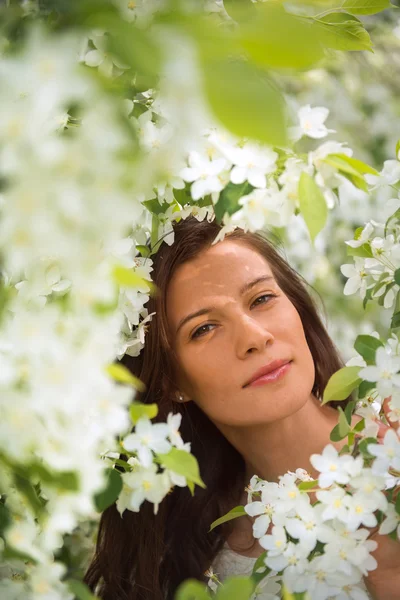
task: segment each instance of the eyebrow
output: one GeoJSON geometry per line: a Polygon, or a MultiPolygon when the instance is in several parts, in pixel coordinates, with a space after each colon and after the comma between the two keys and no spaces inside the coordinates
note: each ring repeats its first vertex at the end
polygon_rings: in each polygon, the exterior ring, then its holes
{"type": "MultiPolygon", "coordinates": [[[[196,317],[201,316],[210,312],[216,308],[212,306],[210,307],[206,307],[188,315],[182,319],[179,323],[176,332],[176,335],[182,327],[190,320],[196,317]]],[[[242,295],[260,283],[269,281],[274,280],[273,276],[268,275],[259,277],[252,281],[245,284],[241,287],[239,291],[240,295],[242,295]]]]}

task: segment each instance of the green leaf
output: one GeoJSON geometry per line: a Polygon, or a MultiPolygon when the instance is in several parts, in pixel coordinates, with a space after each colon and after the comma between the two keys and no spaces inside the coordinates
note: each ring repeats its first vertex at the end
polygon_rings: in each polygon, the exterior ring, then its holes
{"type": "Polygon", "coordinates": [[[226,59],[226,60],[203,61],[203,77],[206,96],[214,115],[222,124],[239,137],[245,137],[252,138],[271,145],[285,146],[286,142],[286,128],[283,99],[279,90],[268,78],[264,73],[260,72],[252,65],[244,61],[226,59]]]}
{"type": "Polygon", "coordinates": [[[98,512],[102,512],[116,501],[123,487],[123,483],[120,472],[115,469],[108,469],[106,472],[107,478],[106,487],[101,492],[97,493],[94,497],[95,505],[98,512]]]}
{"type": "Polygon", "coordinates": [[[378,171],[360,160],[350,157],[345,154],[340,153],[338,154],[331,154],[324,158],[323,161],[328,163],[337,168],[342,172],[348,173],[357,177],[361,177],[365,174],[369,174],[378,175],[378,171]]]}
{"type": "Polygon", "coordinates": [[[216,600],[249,600],[254,590],[254,583],[249,577],[239,576],[233,576],[224,580],[223,585],[218,590],[216,596],[216,600]]]}
{"type": "Polygon", "coordinates": [[[19,491],[26,499],[37,516],[43,511],[43,505],[34,487],[30,481],[26,478],[22,476],[17,473],[14,473],[14,481],[15,485],[19,491]]]}
{"type": "Polygon", "coordinates": [[[363,418],[355,425],[352,431],[357,433],[362,431],[365,427],[365,419],[363,418]]]}
{"type": "Polygon", "coordinates": [[[298,190],[300,209],[310,234],[312,241],[314,242],[316,236],[324,227],[327,219],[328,211],[327,205],[325,199],[321,190],[312,177],[308,173],[304,172],[301,175],[299,182],[298,190]]]}
{"type": "Polygon", "coordinates": [[[176,595],[175,600],[210,600],[211,597],[206,586],[202,583],[197,580],[192,579],[188,579],[181,584],[178,588],[176,595]]]}
{"type": "Polygon", "coordinates": [[[334,442],[337,442],[342,440],[348,434],[343,435],[341,434],[340,429],[339,422],[332,430],[330,434],[330,440],[334,442]]]}
{"type": "MultiPolygon", "coordinates": [[[[104,7],[99,7],[97,11],[94,4],[91,10],[87,6],[87,13],[86,18],[82,14],[80,25],[85,25],[90,29],[95,29],[106,30],[108,35],[107,43],[107,51],[116,55],[123,62],[144,78],[147,82],[145,89],[154,85],[162,67],[162,54],[159,44],[157,44],[154,37],[148,31],[143,28],[138,28],[135,24],[125,21],[116,13],[111,9],[108,2],[104,7]]],[[[87,2],[82,2],[77,4],[87,5],[87,2]]]]}
{"type": "Polygon", "coordinates": [[[314,488],[318,485],[318,480],[314,480],[310,481],[303,481],[298,484],[298,489],[302,491],[306,491],[310,490],[314,488]]]}
{"type": "Polygon", "coordinates": [[[386,237],[389,226],[392,220],[396,221],[395,222],[395,227],[398,222],[400,218],[400,209],[397,209],[393,214],[388,217],[385,224],[384,233],[384,237],[386,237]]]}
{"type": "Polygon", "coordinates": [[[358,335],[355,341],[354,346],[355,350],[362,356],[368,365],[374,364],[375,360],[376,350],[384,345],[381,340],[373,336],[367,335],[358,335]]]}
{"type": "Polygon", "coordinates": [[[400,139],[399,139],[396,144],[396,146],[395,151],[397,160],[400,160],[400,139]]]}
{"type": "Polygon", "coordinates": [[[160,462],[163,467],[171,470],[180,475],[183,475],[189,481],[191,481],[203,488],[206,487],[200,476],[198,463],[196,458],[191,454],[183,450],[172,448],[168,454],[158,454],[157,456],[160,462]]]}
{"type": "Polygon", "coordinates": [[[395,313],[394,313],[392,317],[391,322],[390,328],[393,329],[400,327],[400,311],[395,313]]]}
{"type": "Polygon", "coordinates": [[[87,585],[80,581],[71,579],[66,582],[70,591],[75,597],[78,600],[97,600],[97,596],[93,595],[87,585]]]}
{"type": "Polygon", "coordinates": [[[339,406],[338,410],[339,414],[339,433],[342,437],[342,438],[346,437],[351,430],[351,428],[348,422],[345,414],[343,410],[339,406]]]}
{"type": "Polygon", "coordinates": [[[255,14],[255,8],[253,3],[249,0],[224,0],[223,3],[226,11],[231,18],[239,23],[241,23],[253,18],[255,14]]]}
{"type": "Polygon", "coordinates": [[[396,498],[395,505],[395,509],[398,514],[400,514],[400,493],[398,493],[396,498]]]}
{"type": "Polygon", "coordinates": [[[286,12],[281,4],[270,2],[256,5],[255,18],[247,21],[238,31],[239,41],[253,62],[263,67],[278,69],[302,69],[309,68],[317,63],[324,55],[324,49],[321,43],[319,29],[312,20],[306,20],[293,14],[286,12]]]}
{"type": "Polygon", "coordinates": [[[150,256],[150,250],[147,246],[143,245],[138,245],[137,244],[136,249],[140,254],[141,256],[146,258],[150,256]]]}
{"type": "Polygon", "coordinates": [[[267,567],[264,561],[267,554],[265,550],[257,559],[253,567],[251,578],[256,585],[267,575],[270,573],[271,569],[267,567]]]}
{"type": "Polygon", "coordinates": [[[347,254],[349,256],[355,256],[360,257],[369,258],[373,257],[373,255],[370,244],[366,243],[365,243],[360,246],[356,247],[346,246],[347,254]]]}
{"type": "Polygon", "coordinates": [[[358,394],[358,398],[361,399],[365,397],[372,389],[376,387],[376,382],[374,382],[362,381],[359,386],[358,394]]]}
{"type": "Polygon", "coordinates": [[[369,437],[371,438],[366,438],[362,440],[359,444],[358,448],[361,454],[367,459],[374,458],[374,456],[369,453],[367,448],[369,444],[374,444],[378,443],[377,439],[375,438],[369,437]]]}
{"type": "Polygon", "coordinates": [[[391,6],[389,0],[345,0],[340,6],[340,8],[352,14],[357,15],[369,15],[377,13],[382,11],[387,8],[391,6]]]}
{"type": "Polygon", "coordinates": [[[355,159],[344,154],[331,154],[324,158],[323,162],[330,165],[339,170],[340,173],[346,177],[357,187],[367,192],[368,188],[364,176],[365,173],[373,174],[377,174],[377,171],[368,165],[357,159],[355,159]]]}
{"type": "Polygon", "coordinates": [[[0,502],[0,536],[3,537],[4,535],[5,530],[11,525],[12,521],[10,513],[8,509],[3,503],[4,502],[0,502]]]}
{"type": "Polygon", "coordinates": [[[139,419],[145,416],[150,419],[152,419],[156,417],[158,413],[158,405],[154,403],[152,404],[147,404],[135,402],[130,405],[129,410],[130,417],[133,424],[136,424],[139,419]]]}
{"type": "Polygon", "coordinates": [[[121,265],[115,265],[112,274],[114,279],[118,285],[125,287],[131,287],[144,288],[143,292],[144,291],[154,291],[154,286],[151,281],[148,280],[139,275],[133,270],[129,268],[125,267],[121,265]]]}
{"type": "Polygon", "coordinates": [[[372,46],[370,37],[360,21],[351,14],[339,12],[334,12],[314,19],[320,30],[322,43],[328,47],[336,50],[351,51],[371,50],[372,46]]]}
{"type": "Polygon", "coordinates": [[[153,214],[157,215],[165,213],[166,209],[170,206],[169,204],[165,202],[162,205],[157,198],[154,198],[154,199],[142,201],[142,203],[147,209],[147,210],[153,214]]]}
{"type": "Polygon", "coordinates": [[[348,424],[351,425],[352,421],[352,416],[357,403],[357,400],[351,400],[353,401],[349,401],[345,407],[344,411],[348,424]]]}
{"type": "Polygon", "coordinates": [[[136,389],[141,392],[145,391],[146,387],[142,381],[131,373],[128,368],[124,365],[120,363],[112,363],[106,367],[106,371],[109,376],[117,382],[133,386],[136,389]]]}
{"type": "Polygon", "coordinates": [[[396,284],[399,285],[400,285],[400,268],[398,268],[394,273],[394,279],[396,284]]]}
{"type": "Polygon", "coordinates": [[[372,294],[372,289],[370,288],[366,290],[366,294],[363,300],[363,305],[364,311],[369,300],[371,300],[372,294]]]}
{"type": "Polygon", "coordinates": [[[223,217],[227,212],[230,216],[240,209],[239,200],[244,196],[248,195],[254,188],[252,185],[247,182],[240,184],[235,184],[230,181],[222,191],[216,204],[215,203],[214,211],[218,225],[222,222],[223,217]]]}
{"type": "Polygon", "coordinates": [[[43,465],[39,463],[34,463],[27,468],[32,477],[36,476],[43,482],[47,484],[63,490],[74,491],[79,490],[79,482],[78,473],[71,471],[51,471],[43,465]]]}
{"type": "Polygon", "coordinates": [[[362,379],[357,375],[361,368],[358,366],[351,366],[347,367],[343,367],[332,375],[324,391],[322,405],[333,400],[345,400],[360,383],[362,379]]]}
{"type": "Polygon", "coordinates": [[[237,518],[241,516],[243,516],[247,514],[243,506],[237,506],[232,509],[227,513],[213,522],[210,527],[209,532],[213,530],[216,527],[224,523],[237,518]]]}

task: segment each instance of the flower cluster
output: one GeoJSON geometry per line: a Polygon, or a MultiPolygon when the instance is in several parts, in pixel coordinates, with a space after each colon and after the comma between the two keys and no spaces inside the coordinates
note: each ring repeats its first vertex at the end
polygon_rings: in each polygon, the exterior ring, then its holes
{"type": "Polygon", "coordinates": [[[311,455],[311,464],[319,473],[318,480],[314,481],[303,472],[289,473],[280,477],[279,483],[266,482],[254,476],[250,482],[248,502],[244,508],[247,514],[253,518],[253,535],[266,551],[263,559],[265,576],[280,576],[281,584],[292,593],[307,592],[310,600],[324,600],[336,598],[346,598],[369,599],[362,579],[378,566],[371,553],[377,548],[377,542],[370,539],[370,528],[378,525],[377,514],[388,514],[380,526],[379,533],[388,533],[398,528],[400,515],[396,511],[393,504],[388,505],[384,473],[392,466],[398,471],[400,458],[400,439],[392,429],[386,435],[382,445],[368,444],[368,451],[376,457],[369,467],[361,455],[339,454],[333,445],[326,446],[321,455],[311,455]]]}

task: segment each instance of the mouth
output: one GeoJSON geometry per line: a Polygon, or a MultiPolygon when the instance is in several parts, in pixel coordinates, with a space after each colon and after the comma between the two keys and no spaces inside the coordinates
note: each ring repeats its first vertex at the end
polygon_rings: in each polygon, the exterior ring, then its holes
{"type": "Polygon", "coordinates": [[[292,361],[276,361],[276,366],[273,364],[262,369],[254,375],[252,379],[243,387],[246,388],[253,387],[257,387],[269,383],[273,383],[281,380],[284,376],[291,368],[292,361]],[[275,368],[270,369],[271,366],[275,368]]]}

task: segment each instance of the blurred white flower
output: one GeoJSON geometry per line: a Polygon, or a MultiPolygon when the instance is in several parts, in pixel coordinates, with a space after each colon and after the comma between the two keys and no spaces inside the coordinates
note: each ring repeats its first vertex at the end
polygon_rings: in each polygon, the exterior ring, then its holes
{"type": "Polygon", "coordinates": [[[266,175],[276,170],[276,161],[278,157],[277,153],[270,148],[262,147],[248,141],[243,147],[232,148],[227,154],[230,161],[233,165],[230,175],[230,180],[236,184],[240,184],[247,180],[252,185],[256,188],[265,188],[267,184],[266,175]]]}
{"type": "Polygon", "coordinates": [[[325,137],[330,133],[336,131],[332,129],[327,129],[324,123],[329,114],[329,109],[322,107],[315,107],[313,108],[309,105],[305,105],[298,110],[299,126],[291,128],[291,134],[295,140],[299,139],[303,134],[311,138],[318,139],[325,137]]]}
{"type": "Polygon", "coordinates": [[[208,194],[221,191],[224,187],[219,176],[227,168],[228,164],[225,158],[219,158],[212,160],[196,151],[194,151],[189,154],[188,162],[189,166],[182,169],[180,175],[184,181],[193,182],[191,188],[191,193],[194,200],[198,200],[208,194]]]}
{"type": "Polygon", "coordinates": [[[118,74],[129,67],[114,55],[113,55],[108,51],[107,34],[101,32],[97,33],[93,33],[90,38],[96,48],[88,51],[84,58],[86,65],[93,67],[98,67],[99,71],[105,76],[110,77],[115,73],[118,74]]]}
{"type": "Polygon", "coordinates": [[[163,423],[157,423],[153,424],[147,417],[141,417],[136,424],[135,429],[135,433],[132,433],[125,437],[122,443],[123,447],[129,452],[137,452],[139,459],[144,468],[149,468],[153,460],[153,456],[152,452],[164,454],[169,452],[172,446],[168,440],[166,439],[169,433],[169,428],[167,424],[163,423]]]}
{"type": "Polygon", "coordinates": [[[376,382],[377,389],[380,395],[384,398],[390,395],[393,390],[393,386],[400,387],[400,357],[389,354],[386,348],[381,346],[377,349],[375,357],[376,365],[367,366],[360,370],[359,377],[367,381],[376,382]]]}

